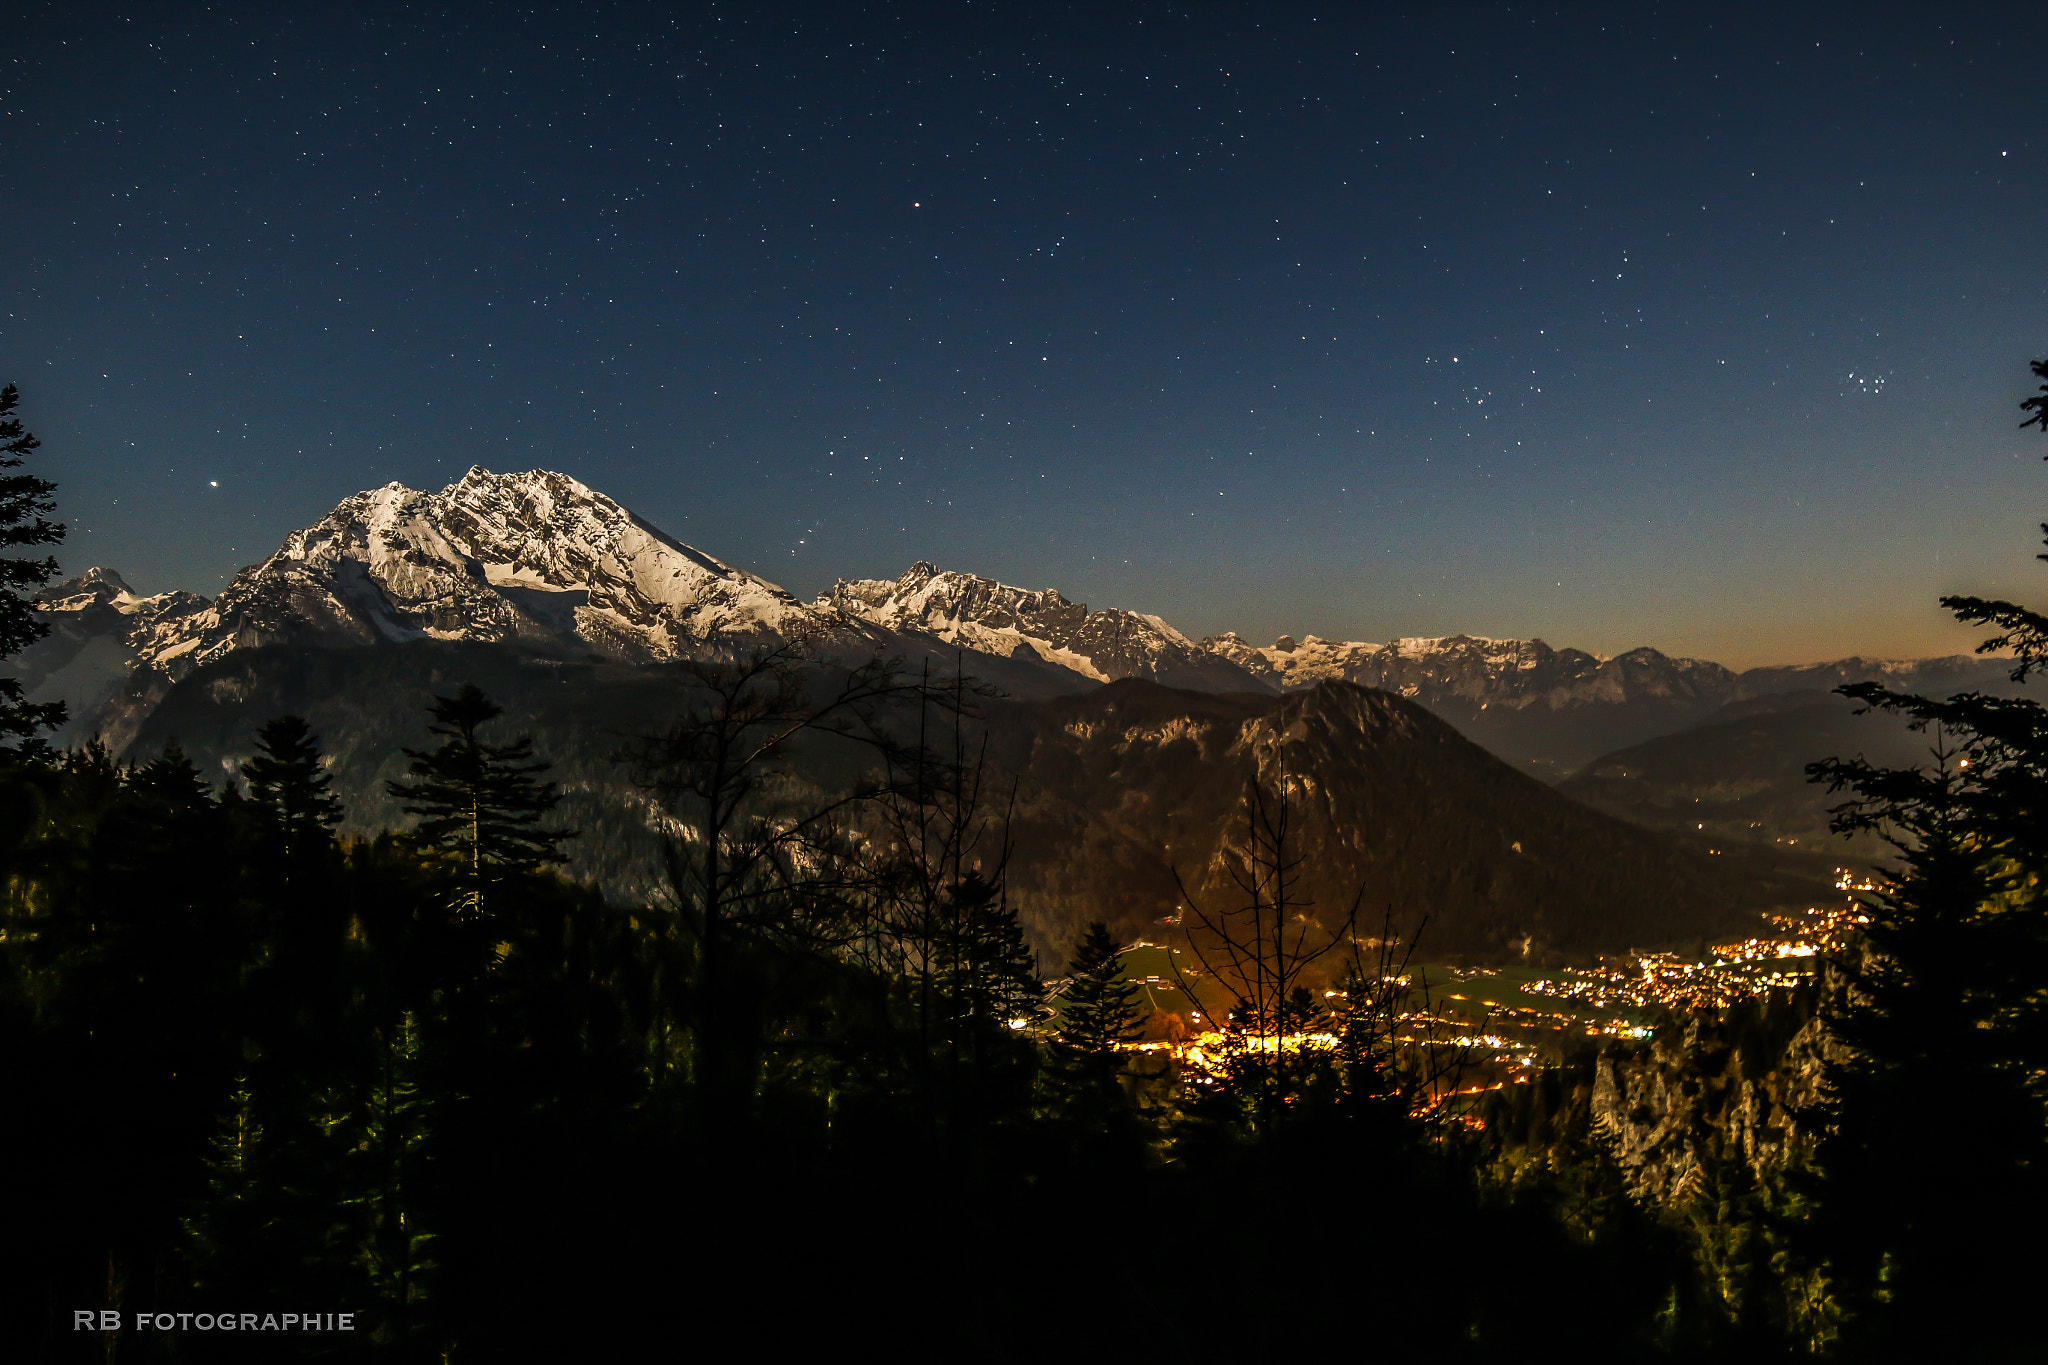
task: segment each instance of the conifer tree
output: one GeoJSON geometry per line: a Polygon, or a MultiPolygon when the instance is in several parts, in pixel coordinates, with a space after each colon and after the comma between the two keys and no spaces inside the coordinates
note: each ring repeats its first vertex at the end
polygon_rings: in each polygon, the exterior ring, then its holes
{"type": "Polygon", "coordinates": [[[1029,1083],[1037,1055],[1026,1031],[1043,1016],[1045,993],[1015,910],[1004,896],[1002,883],[971,870],[943,893],[935,966],[920,1032],[929,1040],[943,1107],[964,1131],[1028,1102],[1029,1083]]]}
{"type": "Polygon", "coordinates": [[[1105,923],[1090,923],[1073,954],[1068,986],[1063,995],[1059,1022],[1051,1047],[1062,1077],[1075,1087],[1098,1095],[1114,1093],[1123,1064],[1119,1049],[1141,1037],[1140,1012],[1136,1000],[1141,988],[1125,976],[1121,960],[1122,947],[1110,934],[1105,923]]]}
{"type": "MultiPolygon", "coordinates": [[[[1863,682],[1839,690],[1867,706],[1890,711],[1937,737],[1926,765],[1883,770],[1860,759],[1817,762],[1807,772],[1852,797],[1833,812],[1837,832],[1877,832],[1899,855],[1884,888],[1867,898],[1866,953],[1839,964],[1854,987],[1829,1021],[1852,1055],[1827,1067],[1810,1216],[1800,1229],[1805,1251],[1828,1265],[1850,1347],[1931,1354],[1973,1347],[1988,1358],[2033,1349],[2019,1306],[2036,1287],[2030,1263],[1989,1249],[2048,1216],[2048,977],[2048,842],[2041,829],[2048,802],[2048,707],[2030,698],[1965,693],[1935,700],[1863,682]]],[[[2048,618],[2012,602],[1946,596],[1941,603],[1962,621],[1999,629],[1978,651],[2012,649],[2016,683],[2048,667],[2048,618]]],[[[2021,406],[2048,432],[2048,383],[2021,406]]],[[[2032,372],[2048,381],[2048,361],[2035,361],[2032,372]]]]}
{"type": "Polygon", "coordinates": [[[174,813],[186,813],[212,807],[214,799],[212,790],[178,743],[173,739],[157,758],[132,768],[128,775],[128,787],[136,795],[166,811],[174,813]]]}
{"type": "Polygon", "coordinates": [[[250,1267],[242,1262],[267,1243],[272,1213],[265,1179],[265,1135],[246,1076],[238,1076],[229,1107],[209,1145],[206,1190],[202,1210],[183,1221],[187,1254],[198,1287],[205,1290],[247,1290],[250,1267]]]}
{"type": "Polygon", "coordinates": [[[417,1304],[428,1297],[437,1264],[429,1248],[436,1235],[424,1225],[421,1199],[428,1187],[428,1159],[433,1134],[434,1096],[422,1083],[422,1047],[417,1018],[406,1012],[380,1043],[375,1074],[353,1117],[338,1126],[353,1139],[355,1169],[350,1198],[360,1215],[358,1255],[375,1293],[385,1305],[373,1339],[385,1344],[419,1333],[417,1304]]]}
{"type": "Polygon", "coordinates": [[[552,765],[532,760],[532,740],[524,736],[507,745],[490,745],[478,737],[480,728],[502,714],[502,709],[471,683],[451,697],[437,696],[429,711],[437,723],[429,731],[445,741],[433,751],[406,749],[412,782],[389,782],[389,793],[405,802],[405,813],[424,817],[414,836],[422,845],[456,854],[462,863],[472,909],[480,909],[486,887],[567,859],[558,848],[574,832],[539,827],[560,799],[556,784],[537,780],[552,765]]]}
{"type": "MultiPolygon", "coordinates": [[[[47,634],[49,628],[23,593],[48,583],[58,571],[57,560],[0,556],[0,658],[11,657],[47,634]]],[[[54,507],[55,484],[32,474],[0,474],[0,548],[55,544],[63,539],[67,529],[46,519],[54,507]]],[[[48,753],[40,732],[62,726],[67,716],[63,702],[29,703],[18,678],[0,676],[0,756],[38,757],[48,753]]],[[[0,469],[18,469],[40,443],[16,414],[20,397],[15,385],[0,387],[0,469]]]]}
{"type": "Polygon", "coordinates": [[[284,853],[288,859],[325,846],[342,814],[341,803],[331,793],[332,779],[322,768],[319,746],[305,718],[289,714],[270,721],[258,732],[258,755],[242,767],[251,801],[269,810],[282,840],[284,853]]]}
{"type": "Polygon", "coordinates": [[[971,871],[948,893],[958,925],[953,964],[953,995],[964,1015],[995,1026],[1015,1029],[1036,1020],[1044,1005],[1044,988],[1037,975],[1036,957],[1025,942],[1019,916],[1003,895],[1002,885],[971,871]]]}

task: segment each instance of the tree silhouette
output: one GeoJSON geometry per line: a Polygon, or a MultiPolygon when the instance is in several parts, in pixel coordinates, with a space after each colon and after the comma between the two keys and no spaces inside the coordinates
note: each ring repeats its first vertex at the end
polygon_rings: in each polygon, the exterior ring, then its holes
{"type": "Polygon", "coordinates": [[[157,758],[134,767],[129,774],[128,785],[134,794],[173,813],[185,813],[210,807],[215,799],[212,790],[178,743],[173,739],[157,758]]]}
{"type": "Polygon", "coordinates": [[[1136,1002],[1142,987],[1126,978],[1121,961],[1122,946],[1111,935],[1105,923],[1090,923],[1075,949],[1069,968],[1069,983],[1062,994],[1059,1021],[1051,1042],[1054,1064],[1064,1080],[1078,1091],[1095,1096],[1116,1096],[1124,1061],[1120,1048],[1142,1037],[1141,1012],[1136,1002]]]}
{"type": "Polygon", "coordinates": [[[418,1019],[406,1012],[379,1033],[375,1062],[367,1083],[351,1097],[356,1103],[333,1121],[333,1130],[348,1142],[346,1199],[354,1216],[355,1251],[373,1292],[383,1302],[371,1338],[384,1346],[424,1335],[419,1305],[428,1297],[438,1265],[431,1248],[436,1238],[422,1214],[423,1193],[429,1189],[437,1098],[421,1084],[422,1048],[418,1019]]]}
{"type": "Polygon", "coordinates": [[[651,963],[654,994],[688,1024],[690,1074],[716,1113],[737,1112],[747,1106],[758,1036],[744,1026],[742,953],[764,946],[810,954],[833,954],[861,935],[859,903],[873,880],[845,840],[847,820],[888,789],[887,781],[861,775],[814,801],[792,800],[786,781],[790,756],[806,740],[894,750],[877,725],[878,712],[916,690],[896,662],[877,657],[835,676],[800,641],[724,659],[681,661],[675,675],[682,695],[670,725],[632,740],[616,757],[675,823],[663,846],[668,904],[651,963]]]}
{"type": "Polygon", "coordinates": [[[406,750],[412,782],[388,782],[388,792],[403,801],[406,814],[424,817],[413,835],[422,845],[456,855],[462,868],[470,911],[481,913],[487,888],[521,874],[567,860],[558,848],[574,831],[539,827],[560,800],[556,784],[537,780],[552,765],[532,760],[532,740],[524,736],[507,745],[490,745],[479,739],[479,729],[502,714],[502,709],[473,684],[467,684],[453,697],[437,696],[429,709],[436,722],[429,731],[445,740],[435,751],[406,750]]]}
{"type": "MultiPolygon", "coordinates": [[[[0,658],[10,657],[47,635],[49,628],[22,593],[48,583],[58,572],[57,560],[0,556],[0,658]]],[[[0,548],[55,544],[63,539],[67,529],[46,519],[54,507],[55,484],[32,474],[0,474],[0,548]]],[[[63,702],[29,703],[18,678],[0,677],[0,756],[39,757],[48,753],[40,732],[62,726],[68,713],[63,702]]],[[[17,469],[41,444],[16,414],[19,403],[17,387],[11,384],[0,389],[0,469],[17,469]]]]}
{"type": "MultiPolygon", "coordinates": [[[[1201,975],[1214,981],[1227,1001],[1208,1060],[1194,1069],[1220,1110],[1233,1108],[1254,1132],[1268,1132],[1303,1112],[1296,1101],[1303,1088],[1326,1076],[1335,1059],[1333,1020],[1309,988],[1309,973],[1323,957],[1355,941],[1358,897],[1334,929],[1325,929],[1311,913],[1313,904],[1298,892],[1302,855],[1297,851],[1292,807],[1284,794],[1271,793],[1256,776],[1245,784],[1242,841],[1225,855],[1226,871],[1240,898],[1235,904],[1207,907],[1175,873],[1184,908],[1186,941],[1201,975]]],[[[1180,964],[1169,957],[1182,991],[1192,1003],[1202,998],[1180,964]]]]}
{"type": "Polygon", "coordinates": [[[1026,943],[1015,908],[1008,903],[1001,879],[985,879],[978,870],[971,870],[948,891],[953,930],[942,949],[944,959],[939,981],[948,1017],[947,1041],[957,1064],[965,1052],[978,1049],[985,1038],[1019,1031],[1037,1022],[1044,1005],[1044,989],[1037,975],[1036,958],[1026,943]]]}
{"type": "MultiPolygon", "coordinates": [[[[2024,400],[2020,404],[2021,409],[2035,414],[2021,423],[2021,429],[2031,426],[2039,426],[2048,434],[2048,382],[2040,384],[2037,395],[2024,400]]],[[[2029,362],[2032,373],[2038,378],[2048,381],[2048,359],[2029,362]]]]}
{"type": "Polygon", "coordinates": [[[305,718],[288,714],[264,724],[258,735],[258,755],[242,767],[250,801],[270,811],[287,860],[326,846],[343,813],[341,803],[332,793],[332,777],[323,770],[318,742],[305,718]]]}
{"type": "Polygon", "coordinates": [[[269,1186],[265,1135],[246,1076],[237,1076],[228,1107],[208,1145],[206,1192],[201,1210],[183,1220],[184,1250],[196,1286],[210,1292],[247,1292],[258,1279],[259,1266],[251,1263],[272,1238],[277,1206],[269,1186]]]}
{"type": "MultiPolygon", "coordinates": [[[[1844,1339],[1855,1349],[2021,1354],[2032,1348],[2017,1307],[2033,1290],[2028,1260],[1988,1250],[2048,1214],[2048,1002],[2048,706],[2030,699],[1967,693],[1936,700],[1865,683],[1838,689],[1868,707],[1892,712],[1935,737],[1926,765],[1884,770],[1857,758],[1810,764],[1809,776],[1851,797],[1833,810],[1836,831],[1878,833],[1899,855],[1882,888],[1866,898],[1865,951],[1838,964],[1852,987],[1830,1021],[1853,1055],[1826,1070],[1811,1216],[1802,1229],[1807,1252],[1826,1263],[1848,1320],[1844,1339]]],[[[1941,600],[1961,621],[1999,628],[1978,652],[2011,648],[2016,682],[2048,666],[2048,619],[2012,602],[1953,596],[1941,600]]],[[[2048,389],[2024,406],[2048,432],[2048,389]]],[[[2048,380],[2048,360],[2032,370],[2048,380]]]]}

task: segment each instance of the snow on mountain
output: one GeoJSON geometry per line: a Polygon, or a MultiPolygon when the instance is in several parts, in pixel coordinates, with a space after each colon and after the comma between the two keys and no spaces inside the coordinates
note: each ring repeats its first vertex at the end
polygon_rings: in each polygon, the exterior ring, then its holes
{"type": "Polygon", "coordinates": [[[1266,691],[1266,687],[1234,662],[1206,650],[1158,617],[1119,609],[1094,609],[1069,601],[1054,589],[1028,590],[919,561],[897,580],[838,581],[815,605],[887,628],[931,633],[960,647],[1008,658],[1028,657],[1053,662],[1096,681],[1142,676],[1170,686],[1206,691],[1266,691]]]}
{"type": "Polygon", "coordinates": [[[422,639],[503,641],[578,648],[634,662],[661,661],[710,647],[737,647],[845,628],[821,616],[781,588],[684,545],[568,475],[544,471],[497,475],[479,467],[435,494],[394,483],[348,497],[316,525],[292,533],[270,559],[242,571],[216,599],[143,657],[143,665],[174,679],[237,648],[283,642],[341,644],[422,639]]]}
{"type": "Polygon", "coordinates": [[[1227,633],[1201,643],[1282,691],[1299,691],[1331,678],[1395,692],[1431,709],[1498,754],[1551,771],[1569,768],[1617,748],[1699,722],[1731,703],[1790,690],[1828,690],[1844,683],[1875,679],[1899,688],[1942,695],[1967,688],[2001,690],[2008,663],[1963,657],[1905,661],[1849,659],[1820,664],[1755,668],[1739,673],[1711,661],[1669,656],[1645,647],[1607,658],[1577,649],[1555,649],[1540,639],[1506,640],[1467,635],[1373,643],[1282,637],[1266,648],[1227,633]]]}
{"type": "Polygon", "coordinates": [[[1404,638],[1386,643],[1350,642],[1282,636],[1270,647],[1254,646],[1233,633],[1202,640],[1201,645],[1283,691],[1302,689],[1332,678],[1369,685],[1419,700],[1425,705],[1561,709],[1581,705],[1652,700],[1716,705],[1785,691],[1833,688],[1849,682],[1877,680],[1908,689],[1934,690],[1993,683],[2010,665],[1964,656],[1916,660],[1878,660],[1856,657],[1819,664],[1757,667],[1738,673],[1710,661],[1670,656],[1646,647],[1609,657],[1569,648],[1556,650],[1539,638],[1525,641],[1464,635],[1404,638]]]}
{"type": "MultiPolygon", "coordinates": [[[[1330,678],[1393,691],[1431,706],[1453,698],[1476,704],[1522,706],[1550,696],[1554,701],[1589,689],[1610,699],[1632,667],[1575,649],[1556,650],[1540,640],[1495,639],[1462,634],[1446,637],[1408,637],[1385,643],[1330,641],[1311,635],[1299,641],[1283,635],[1271,647],[1255,647],[1232,633],[1202,641],[1202,645],[1285,691],[1309,687],[1330,678]]],[[[1654,651],[1638,651],[1627,660],[1640,655],[1665,660],[1654,651]]],[[[1682,666],[1693,661],[1664,661],[1682,666]]]]}
{"type": "Polygon", "coordinates": [[[138,660],[178,633],[182,622],[207,606],[204,597],[178,590],[150,596],[138,595],[114,570],[97,566],[72,579],[46,586],[32,598],[50,626],[49,634],[10,662],[32,702],[65,701],[77,723],[59,734],[59,742],[86,737],[79,727],[128,677],[138,660]]]}
{"type": "Polygon", "coordinates": [[[104,606],[122,615],[134,611],[145,599],[135,593],[121,576],[111,568],[93,567],[74,579],[48,585],[35,594],[34,599],[41,608],[47,611],[81,612],[104,606]]]}
{"type": "Polygon", "coordinates": [[[1388,643],[1326,641],[1310,635],[1300,642],[1284,636],[1267,648],[1256,647],[1231,634],[1202,642],[1285,692],[1310,687],[1331,678],[1396,693],[1431,709],[1500,755],[1545,766],[1569,766],[1641,735],[1661,733],[1712,711],[1739,694],[1737,675],[1715,663],[1670,657],[1647,647],[1607,659],[1578,649],[1555,649],[1539,638],[1525,641],[1464,635],[1404,638],[1388,643]]]}
{"type": "Polygon", "coordinates": [[[1390,691],[1431,708],[1495,751],[1516,760],[1565,766],[1690,722],[1744,697],[1876,677],[1906,689],[1950,691],[1997,681],[1998,660],[1843,661],[1735,674],[1719,665],[1640,649],[1610,658],[1529,641],[1458,635],[1376,643],[1284,638],[1262,648],[1229,633],[1196,643],[1157,616],[1072,602],[1053,589],[1032,591],[919,562],[897,580],[841,581],[814,603],[672,539],[613,500],[562,473],[497,474],[475,467],[457,482],[430,494],[394,483],[350,496],[316,524],[291,534],[272,557],[246,569],[212,602],[183,591],[142,597],[113,571],[99,568],[37,594],[52,633],[10,663],[33,700],[67,700],[75,720],[59,741],[132,729],[177,680],[233,651],[266,644],[355,645],[426,639],[495,642],[644,664],[801,639],[843,657],[873,653],[948,661],[958,648],[982,654],[969,669],[1013,695],[1054,695],[1099,682],[1135,677],[1205,692],[1292,692],[1335,679],[1390,691]]]}

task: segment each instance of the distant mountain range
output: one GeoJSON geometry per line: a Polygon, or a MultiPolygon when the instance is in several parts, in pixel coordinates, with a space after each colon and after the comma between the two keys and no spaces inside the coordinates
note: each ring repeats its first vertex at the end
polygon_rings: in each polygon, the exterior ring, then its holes
{"type": "Polygon", "coordinates": [[[1261,650],[1227,635],[1202,642],[1271,685],[1290,690],[1334,678],[1392,691],[1425,706],[1495,753],[1556,778],[1614,749],[1695,725],[1731,706],[1783,693],[1814,694],[1852,682],[1878,681],[1902,690],[1944,695],[1968,689],[2010,693],[2009,662],[1959,655],[1904,661],[1855,658],[1815,664],[1766,666],[1737,672],[1708,661],[1671,657],[1646,647],[1608,658],[1535,640],[1501,640],[1466,635],[1375,644],[1284,638],[1261,650]]]}
{"type": "MultiPolygon", "coordinates": [[[[1797,771],[1805,760],[1892,732],[1854,724],[1826,688],[1868,677],[1927,692],[2007,686],[1997,660],[1851,661],[1740,672],[1643,648],[1610,659],[1541,642],[1462,636],[1374,643],[1282,638],[1262,648],[1229,634],[1197,641],[1153,614],[1087,605],[920,562],[896,580],[841,581],[812,603],[674,539],[566,474],[471,472],[437,493],[391,485],[351,496],[209,600],[183,591],[141,597],[111,569],[94,569],[39,595],[52,634],[11,663],[34,697],[71,703],[70,740],[97,732],[127,756],[152,755],[174,739],[216,780],[237,775],[263,719],[293,711],[314,721],[357,831],[403,823],[383,787],[425,737],[427,699],[474,681],[506,705],[505,733],[531,733],[566,791],[565,818],[581,828],[573,870],[619,891],[643,886],[652,868],[649,807],[612,759],[624,740],[669,718],[681,697],[670,662],[798,642],[827,669],[880,655],[968,671],[1001,690],[980,721],[991,762],[1013,791],[1011,879],[1039,945],[1052,949],[1093,918],[1134,936],[1176,913],[1181,878],[1200,896],[1218,896],[1245,784],[1255,776],[1298,804],[1306,889],[1326,918],[1358,896],[1367,919],[1431,920],[1431,950],[1489,958],[1587,955],[1735,930],[1753,910],[1806,904],[1826,893],[1826,852],[1807,853],[1826,809],[1797,771]],[[1533,780],[1583,770],[1558,789],[1533,780]]],[[[830,788],[833,763],[813,753],[786,777],[793,790],[830,788]]]]}
{"type": "Polygon", "coordinates": [[[1854,702],[1827,692],[1811,690],[1767,695],[1728,705],[1692,726],[1607,753],[1558,784],[1558,789],[1592,806],[1649,828],[1689,833],[1726,845],[1741,842],[1830,851],[1877,860],[1890,852],[1875,836],[1861,835],[1850,844],[1829,833],[1829,808],[1846,798],[1806,779],[1805,765],[1824,756],[1861,757],[1880,767],[1906,767],[1927,761],[1933,736],[1914,732],[1897,716],[1862,709],[1854,702]]]}
{"type": "MultiPolygon", "coordinates": [[[[808,606],[780,587],[684,545],[573,478],[550,472],[499,475],[474,467],[458,482],[431,494],[394,484],[350,496],[316,524],[291,534],[271,558],[245,569],[212,601],[185,592],[140,599],[113,570],[101,568],[43,591],[38,600],[57,628],[15,662],[32,696],[67,700],[75,716],[70,736],[100,732],[119,748],[173,683],[235,652],[262,646],[337,647],[429,640],[505,643],[553,656],[654,663],[800,639],[842,658],[879,653],[952,658],[958,651],[934,636],[893,632],[846,613],[808,606]]],[[[1075,674],[1057,665],[991,658],[978,663],[991,682],[1025,696],[1079,684],[1075,674]]]]}
{"type": "Polygon", "coordinates": [[[71,703],[74,737],[96,730],[123,744],[172,683],[236,650],[275,644],[328,647],[425,640],[507,643],[552,656],[649,663],[800,638],[832,657],[964,658],[969,669],[1017,697],[1043,697],[1134,677],[1195,691],[1285,693],[1334,679],[1390,691],[1426,707],[1499,756],[1556,777],[1615,749],[1678,730],[1750,698],[1874,678],[1922,692],[2005,687],[2003,664],[1965,656],[1913,661],[1851,660],[1740,671],[1643,648],[1610,658],[1545,643],[1461,635],[1372,643],[1284,637],[1262,648],[1231,634],[1196,641],[1153,614],[1073,603],[1052,589],[1028,590],[920,562],[896,580],[841,581],[812,603],[670,537],[606,496],[559,472],[496,474],[478,468],[434,494],[393,485],[352,495],[210,601],[183,591],[142,598],[104,567],[45,590],[39,599],[56,629],[14,663],[33,697],[71,703]]]}

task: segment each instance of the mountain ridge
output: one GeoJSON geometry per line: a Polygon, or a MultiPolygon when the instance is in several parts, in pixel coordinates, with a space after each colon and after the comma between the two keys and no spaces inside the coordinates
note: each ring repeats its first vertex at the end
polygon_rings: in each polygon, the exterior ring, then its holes
{"type": "MultiPolygon", "coordinates": [[[[116,572],[95,569],[41,602],[47,615],[67,621],[57,645],[28,662],[43,665],[31,686],[73,681],[64,668],[91,647],[96,691],[79,720],[121,738],[133,734],[141,715],[183,677],[238,650],[271,645],[334,647],[436,639],[513,643],[546,653],[587,654],[628,663],[657,663],[794,643],[840,656],[939,652],[935,642],[913,640],[842,613],[815,610],[779,586],[688,546],[568,475],[545,471],[497,475],[478,466],[436,493],[394,483],[348,496],[318,522],[289,534],[276,553],[244,570],[213,600],[164,594],[146,629],[108,615],[135,597],[116,572]],[[104,682],[118,655],[127,677],[110,689],[104,682]]],[[[1045,689],[1025,663],[1004,669],[1001,681],[1030,690],[1045,689]]]]}
{"type": "Polygon", "coordinates": [[[1425,952],[1540,961],[1555,953],[1580,956],[1736,929],[1753,911],[1800,900],[1821,886],[1813,868],[1756,854],[1734,860],[1599,813],[1501,761],[1423,707],[1387,692],[1337,680],[1285,695],[1195,693],[1129,677],[1087,693],[1009,704],[991,716],[990,762],[1020,780],[1014,805],[1015,887],[1056,936],[1073,934],[1106,900],[1137,921],[1175,917],[1186,892],[1214,910],[1238,893],[1225,864],[1242,842],[1243,793],[1252,781],[1290,806],[1303,911],[1334,929],[1354,904],[1376,927],[1385,913],[1400,936],[1421,934],[1425,952]]]}
{"type": "Polygon", "coordinates": [[[339,646],[430,639],[512,642],[529,649],[647,663],[795,642],[843,657],[881,652],[948,660],[963,651],[971,671],[1024,696],[1083,690],[1131,676],[1203,691],[1289,693],[1335,679],[1385,690],[1422,704],[1504,758],[1558,776],[1615,749],[1684,727],[1743,697],[1877,678],[1916,691],[1998,686],[2004,669],[1995,659],[1849,660],[1735,670],[1643,647],[1610,657],[1545,642],[1463,634],[1372,642],[1283,637],[1262,648],[1231,632],[1197,641],[1154,614],[1073,602],[1054,588],[1026,589],[919,560],[896,579],[839,580],[810,604],[764,579],[684,543],[568,475],[546,469],[500,475],[476,466],[436,493],[394,483],[352,494],[209,599],[181,591],[141,597],[114,570],[97,568],[37,595],[54,632],[15,661],[32,698],[69,701],[76,721],[60,740],[100,730],[121,739],[178,678],[235,650],[270,644],[339,646]]]}
{"type": "Polygon", "coordinates": [[[1256,677],[1198,644],[1157,616],[1116,608],[1091,609],[1087,604],[1071,602],[1055,589],[1028,590],[919,561],[896,580],[838,580],[817,605],[885,626],[921,629],[980,652],[1012,657],[1024,649],[1099,683],[1144,676],[1167,685],[1211,691],[1266,690],[1256,677]]]}

